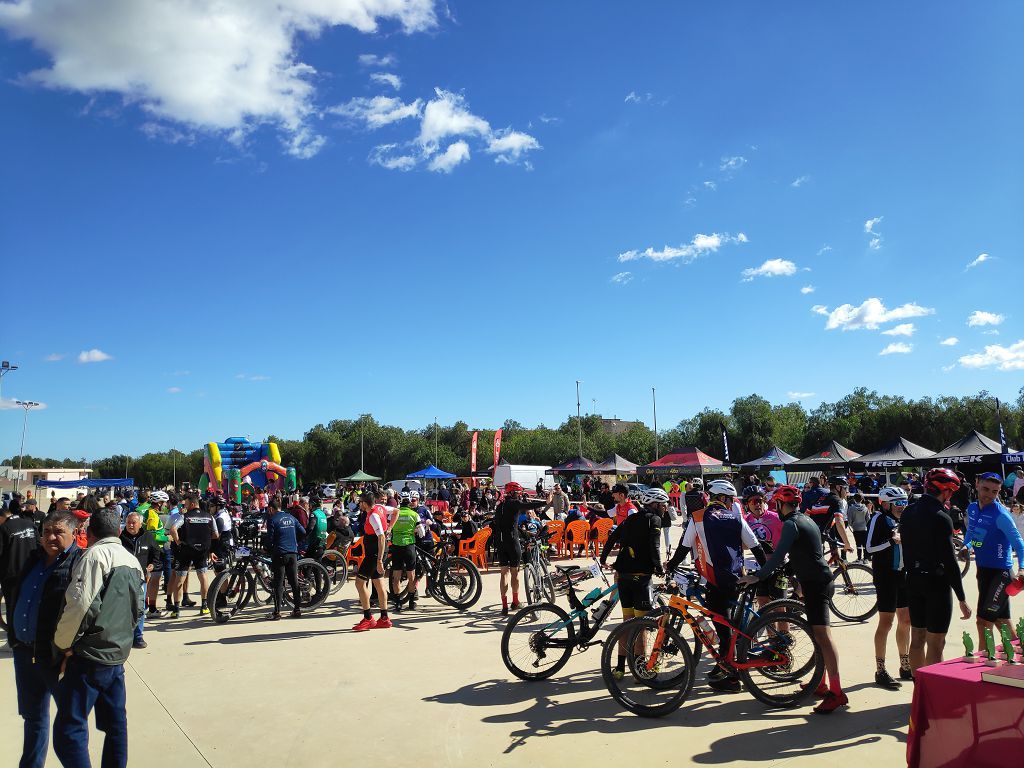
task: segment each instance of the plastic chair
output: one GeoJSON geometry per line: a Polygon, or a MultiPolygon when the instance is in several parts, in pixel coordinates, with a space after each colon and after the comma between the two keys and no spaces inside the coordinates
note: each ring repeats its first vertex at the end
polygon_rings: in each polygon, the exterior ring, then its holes
{"type": "Polygon", "coordinates": [[[488,570],[487,551],[487,544],[492,532],[491,527],[485,527],[476,534],[473,539],[460,542],[459,556],[468,557],[477,567],[485,571],[488,570]]]}
{"type": "Polygon", "coordinates": [[[614,521],[610,518],[600,518],[593,523],[592,530],[595,536],[588,541],[588,551],[592,550],[595,558],[599,557],[601,551],[608,540],[611,528],[614,526],[614,521]]]}
{"type": "Polygon", "coordinates": [[[572,522],[566,527],[563,539],[564,544],[564,548],[568,553],[568,557],[573,558],[573,548],[588,548],[589,541],[590,525],[586,520],[577,520],[572,522]]]}
{"type": "Polygon", "coordinates": [[[346,553],[346,563],[354,565],[357,570],[360,566],[365,556],[365,550],[362,537],[353,541],[346,553]]]}
{"type": "Polygon", "coordinates": [[[561,555],[565,529],[565,522],[561,520],[553,520],[547,522],[545,526],[550,535],[548,541],[551,551],[561,555]]]}

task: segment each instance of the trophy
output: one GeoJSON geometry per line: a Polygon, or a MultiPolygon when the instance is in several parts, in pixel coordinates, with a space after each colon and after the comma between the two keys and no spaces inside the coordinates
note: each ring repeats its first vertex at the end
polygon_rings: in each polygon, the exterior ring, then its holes
{"type": "Polygon", "coordinates": [[[974,646],[973,639],[967,631],[963,631],[963,640],[965,653],[963,659],[966,662],[971,662],[975,661],[974,646]]]}
{"type": "Polygon", "coordinates": [[[1008,664],[1015,664],[1015,651],[1010,633],[1009,625],[1003,624],[1000,627],[1000,633],[1003,645],[1003,651],[1008,664]]]}
{"type": "Polygon", "coordinates": [[[991,627],[986,627],[984,631],[985,646],[987,653],[986,665],[991,666],[996,666],[996,651],[994,635],[991,627]]]}

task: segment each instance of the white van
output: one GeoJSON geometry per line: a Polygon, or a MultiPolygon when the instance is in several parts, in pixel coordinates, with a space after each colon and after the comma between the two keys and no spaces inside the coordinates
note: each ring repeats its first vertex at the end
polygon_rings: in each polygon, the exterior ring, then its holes
{"type": "Polygon", "coordinates": [[[551,490],[554,485],[554,477],[545,473],[550,470],[551,466],[521,465],[505,464],[501,463],[496,469],[494,475],[495,486],[500,490],[507,482],[517,482],[529,493],[534,493],[538,479],[543,480],[545,492],[551,490]]]}

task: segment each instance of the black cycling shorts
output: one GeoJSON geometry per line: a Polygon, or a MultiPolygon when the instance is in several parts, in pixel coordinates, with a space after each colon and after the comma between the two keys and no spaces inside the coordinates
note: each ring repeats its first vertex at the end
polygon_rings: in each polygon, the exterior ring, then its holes
{"type": "Polygon", "coordinates": [[[898,608],[908,608],[908,599],[905,574],[901,571],[885,570],[879,569],[873,571],[873,582],[875,586],[878,611],[886,613],[894,613],[898,608]]]}
{"type": "Polygon", "coordinates": [[[416,545],[412,544],[410,545],[392,545],[390,549],[391,557],[391,571],[412,571],[416,569],[417,562],[416,545]]]}
{"type": "Polygon", "coordinates": [[[650,611],[653,607],[653,598],[651,584],[652,578],[651,574],[617,574],[618,595],[622,608],[638,611],[650,611]]]}
{"type": "Polygon", "coordinates": [[[1012,579],[1009,570],[977,567],[977,580],[979,596],[977,614],[978,618],[990,622],[994,622],[1000,619],[1010,619],[1010,611],[1008,597],[1006,589],[1012,579]]]}
{"type": "Polygon", "coordinates": [[[907,594],[911,625],[915,629],[925,629],[928,633],[941,634],[947,633],[951,622],[953,609],[952,590],[945,578],[931,575],[910,573],[907,577],[907,594]]]}
{"type": "Polygon", "coordinates": [[[830,602],[835,590],[834,580],[825,582],[807,581],[800,582],[801,589],[805,605],[807,622],[812,626],[830,626],[830,602]]]}
{"type": "Polygon", "coordinates": [[[184,544],[179,544],[173,558],[173,570],[180,576],[185,575],[191,566],[195,569],[196,573],[203,573],[208,570],[209,566],[210,548],[205,548],[197,549],[190,545],[184,544]]]}
{"type": "Polygon", "coordinates": [[[523,554],[521,546],[517,543],[511,542],[500,544],[497,550],[499,566],[504,567],[518,567],[522,565],[523,554]]]}
{"type": "Polygon", "coordinates": [[[361,562],[357,571],[357,578],[366,581],[379,578],[383,578],[384,573],[377,570],[378,561],[376,551],[372,555],[368,552],[361,562]]]}
{"type": "Polygon", "coordinates": [[[755,587],[755,596],[760,597],[766,597],[772,600],[781,599],[787,597],[789,582],[787,577],[781,573],[777,573],[764,581],[759,581],[755,587]]]}

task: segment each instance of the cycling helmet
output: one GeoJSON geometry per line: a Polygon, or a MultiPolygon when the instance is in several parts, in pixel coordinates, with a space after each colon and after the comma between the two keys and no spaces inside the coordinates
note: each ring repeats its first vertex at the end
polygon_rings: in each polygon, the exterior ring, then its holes
{"type": "Polygon", "coordinates": [[[411,499],[411,493],[403,491],[399,495],[399,500],[403,503],[408,503],[411,499]]]}
{"type": "Polygon", "coordinates": [[[956,492],[960,487],[961,483],[960,479],[953,470],[943,467],[930,469],[925,477],[925,485],[927,489],[934,489],[941,492],[947,490],[956,492]]]}
{"type": "Polygon", "coordinates": [[[743,490],[742,495],[745,500],[759,497],[763,499],[766,494],[765,489],[759,485],[748,485],[743,490]]]}
{"type": "Polygon", "coordinates": [[[792,485],[780,485],[775,488],[775,492],[773,498],[774,502],[782,504],[799,504],[801,500],[801,493],[799,489],[792,485]]]}
{"type": "Polygon", "coordinates": [[[657,503],[664,503],[668,504],[670,500],[668,493],[661,488],[653,487],[639,493],[637,499],[642,505],[647,506],[657,503]]]}
{"type": "Polygon", "coordinates": [[[829,478],[829,486],[849,486],[849,482],[846,476],[835,475],[829,478]]]}
{"type": "Polygon", "coordinates": [[[517,493],[523,493],[523,488],[519,483],[513,482],[507,482],[504,487],[504,493],[509,494],[514,492],[517,493]]]}
{"type": "Polygon", "coordinates": [[[419,491],[415,490],[410,490],[409,495],[410,499],[414,501],[418,501],[420,499],[420,495],[419,491]]]}
{"type": "Polygon", "coordinates": [[[703,489],[703,480],[699,478],[695,478],[689,481],[688,486],[691,489],[698,490],[703,489]]]}
{"type": "Polygon", "coordinates": [[[639,488],[634,487],[630,489],[626,492],[629,499],[640,503],[644,493],[647,492],[639,488]]]}
{"type": "Polygon", "coordinates": [[[906,501],[908,497],[906,493],[903,489],[898,487],[889,486],[879,490],[878,499],[881,502],[895,503],[901,501],[906,501]]]}
{"type": "Polygon", "coordinates": [[[155,491],[149,494],[149,500],[161,503],[165,503],[169,501],[169,497],[167,493],[163,491],[155,491]]]}
{"type": "Polygon", "coordinates": [[[707,487],[707,492],[710,496],[723,495],[735,498],[738,494],[733,484],[726,480],[714,480],[709,483],[707,487]]]}

